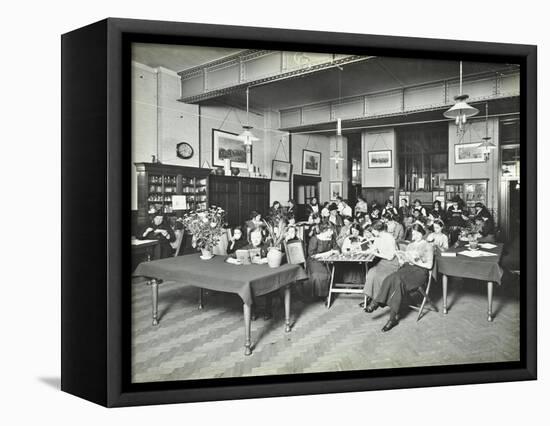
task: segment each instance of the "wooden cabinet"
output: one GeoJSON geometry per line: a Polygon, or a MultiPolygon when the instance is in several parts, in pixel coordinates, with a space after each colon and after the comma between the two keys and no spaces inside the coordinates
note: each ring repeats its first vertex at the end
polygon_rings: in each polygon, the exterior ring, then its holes
{"type": "Polygon", "coordinates": [[[180,217],[187,209],[204,208],[209,207],[209,179],[210,169],[197,168],[153,163],[136,163],[137,179],[137,203],[138,207],[137,218],[137,225],[140,227],[145,225],[149,218],[149,212],[153,210],[161,210],[169,216],[180,217]],[[185,196],[185,210],[174,204],[174,196],[185,196]]]}
{"type": "Polygon", "coordinates": [[[209,188],[210,190],[209,196],[210,204],[222,207],[226,212],[226,219],[230,226],[242,225],[250,218],[250,214],[254,209],[263,215],[267,214],[269,207],[269,179],[264,179],[241,177],[211,175],[209,188]]]}

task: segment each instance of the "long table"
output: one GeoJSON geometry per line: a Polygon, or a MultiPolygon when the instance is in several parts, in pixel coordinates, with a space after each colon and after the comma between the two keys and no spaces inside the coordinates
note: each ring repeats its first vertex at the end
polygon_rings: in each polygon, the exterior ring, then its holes
{"type": "Polygon", "coordinates": [[[503,273],[500,263],[503,245],[498,243],[494,248],[490,249],[480,248],[481,250],[495,254],[494,256],[482,257],[469,257],[459,253],[468,250],[464,243],[460,243],[459,247],[450,248],[446,253],[456,253],[456,256],[449,257],[439,254],[436,257],[436,264],[437,272],[442,274],[443,300],[443,313],[447,315],[447,296],[448,276],[454,276],[479,280],[487,283],[487,320],[492,322],[493,318],[492,306],[494,283],[500,284],[503,273]]]}
{"type": "Polygon", "coordinates": [[[206,289],[236,294],[240,296],[243,302],[243,309],[245,329],[245,355],[250,355],[252,351],[250,327],[251,317],[251,309],[255,297],[266,295],[284,287],[285,323],[285,331],[290,333],[290,284],[308,277],[300,265],[284,264],[277,268],[271,268],[267,265],[233,265],[225,262],[225,256],[216,256],[209,260],[201,260],[198,253],[182,256],[140,263],[132,275],[145,277],[152,290],[152,323],[155,327],[159,323],[158,312],[158,286],[160,282],[174,282],[188,284],[199,288],[199,309],[202,309],[202,289],[206,289]]]}

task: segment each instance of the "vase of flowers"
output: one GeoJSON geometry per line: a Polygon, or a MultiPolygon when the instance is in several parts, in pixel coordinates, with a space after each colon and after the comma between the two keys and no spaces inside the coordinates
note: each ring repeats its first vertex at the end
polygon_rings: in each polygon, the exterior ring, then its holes
{"type": "Polygon", "coordinates": [[[271,217],[268,221],[264,221],[268,233],[267,242],[269,246],[267,257],[269,267],[274,268],[281,266],[283,256],[282,245],[287,228],[283,216],[278,217],[271,217]]]}
{"type": "Polygon", "coordinates": [[[202,251],[201,259],[208,260],[214,257],[213,249],[220,241],[221,237],[225,231],[224,226],[225,220],[225,211],[219,207],[213,206],[206,210],[202,209],[193,210],[186,213],[182,220],[184,228],[188,233],[192,235],[192,246],[202,251]]]}

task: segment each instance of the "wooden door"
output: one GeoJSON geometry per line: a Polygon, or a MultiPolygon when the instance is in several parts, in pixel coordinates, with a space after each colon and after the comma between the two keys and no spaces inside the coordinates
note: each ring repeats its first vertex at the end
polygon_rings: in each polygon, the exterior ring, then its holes
{"type": "Polygon", "coordinates": [[[219,176],[212,176],[210,182],[210,198],[209,200],[211,205],[219,206],[225,210],[227,222],[232,226],[238,225],[240,220],[239,213],[239,182],[229,177],[219,176]]]}

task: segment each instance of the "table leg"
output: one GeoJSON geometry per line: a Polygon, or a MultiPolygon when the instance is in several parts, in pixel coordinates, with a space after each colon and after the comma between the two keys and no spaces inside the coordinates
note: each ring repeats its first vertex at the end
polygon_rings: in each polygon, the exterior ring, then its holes
{"type": "Polygon", "coordinates": [[[488,313],[487,321],[491,322],[493,320],[492,311],[493,290],[493,282],[489,281],[487,284],[488,307],[487,315],[488,313]]]}
{"type": "Polygon", "coordinates": [[[251,355],[252,352],[251,347],[251,306],[244,303],[243,306],[244,319],[245,331],[245,350],[244,355],[247,356],[251,355]]]}
{"type": "Polygon", "coordinates": [[[288,332],[287,333],[291,331],[290,322],[290,295],[291,289],[290,291],[290,286],[286,286],[284,290],[284,295],[285,317],[285,332],[288,332]]]}
{"type": "Polygon", "coordinates": [[[201,310],[203,309],[203,289],[201,288],[199,288],[199,300],[198,309],[201,310]]]}
{"type": "Polygon", "coordinates": [[[443,300],[443,314],[447,314],[447,292],[448,280],[448,276],[444,274],[442,276],[443,300]]]}
{"type": "Polygon", "coordinates": [[[152,293],[152,325],[154,326],[158,325],[158,284],[157,280],[154,279],[150,281],[150,282],[152,293]]]}
{"type": "Polygon", "coordinates": [[[328,310],[330,307],[332,290],[334,281],[335,267],[335,263],[332,263],[331,266],[332,269],[331,272],[329,287],[329,293],[327,297],[327,298],[326,306],[328,310]]]}

